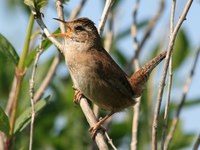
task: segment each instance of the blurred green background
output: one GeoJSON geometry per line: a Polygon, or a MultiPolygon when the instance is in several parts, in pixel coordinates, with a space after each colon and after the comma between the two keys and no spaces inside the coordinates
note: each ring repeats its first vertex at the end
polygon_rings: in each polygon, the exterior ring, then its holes
{"type": "MultiPolygon", "coordinates": [[[[65,65],[63,56],[61,56],[61,60],[51,81],[43,97],[50,95],[50,97],[37,115],[34,128],[33,149],[59,150],[70,149],[92,149],[93,145],[88,130],[89,126],[79,106],[73,103],[73,98],[74,92],[72,88],[72,83],[65,65]]],[[[198,1],[194,1],[194,3],[183,26],[178,35],[174,50],[173,68],[174,70],[172,92],[172,98],[170,106],[169,119],[169,126],[175,113],[182,94],[182,90],[194,60],[200,39],[200,30],[198,30],[200,25],[196,15],[200,10],[200,6],[198,1]]],[[[129,74],[135,70],[129,66],[131,59],[134,55],[133,40],[131,36],[130,29],[132,22],[132,13],[134,1],[122,1],[117,0],[112,10],[114,15],[113,22],[113,29],[114,35],[110,50],[112,56],[123,69],[129,74]]],[[[180,121],[169,149],[190,149],[200,131],[199,125],[200,121],[198,115],[200,112],[199,106],[200,102],[199,84],[200,68],[198,63],[190,90],[187,96],[185,105],[182,112],[180,121]]],[[[1,2],[0,11],[0,32],[12,45],[20,57],[23,48],[30,12],[28,7],[21,0],[8,0],[1,2]]],[[[142,150],[146,149],[150,149],[151,137],[151,126],[153,109],[157,94],[158,86],[160,79],[162,63],[155,72],[153,72],[148,83],[147,89],[142,97],[139,118],[138,149],[142,150]]],[[[169,33],[169,22],[171,6],[171,2],[166,2],[165,9],[151,36],[146,42],[140,55],[140,64],[142,65],[155,56],[168,41],[169,33]]],[[[115,114],[108,132],[114,144],[120,149],[129,149],[131,140],[132,116],[132,107],[120,113],[115,114]]],[[[1,48],[0,53],[0,106],[5,110],[11,89],[15,72],[15,66],[13,62],[5,53],[6,49],[1,48]]],[[[35,53],[31,52],[38,46],[39,37],[37,34],[38,26],[35,21],[33,32],[36,36],[32,36],[30,48],[30,55],[26,58],[27,72],[22,83],[17,110],[17,118],[27,110],[30,106],[29,85],[29,81],[32,70],[32,60],[35,53]]],[[[138,13],[138,37],[139,43],[142,38],[148,23],[156,12],[159,6],[157,2],[142,1],[138,13]]],[[[42,55],[39,62],[35,83],[36,91],[46,76],[53,59],[58,52],[54,46],[45,45],[46,50],[42,55]]],[[[79,16],[90,18],[98,25],[105,1],[97,1],[87,1],[79,16]]],[[[51,18],[57,17],[55,3],[51,1],[43,8],[44,16],[44,21],[47,26],[52,32],[58,27],[58,23],[51,18]]],[[[21,131],[16,132],[14,145],[11,149],[28,149],[29,137],[29,125],[21,131]]],[[[65,17],[68,18],[72,10],[77,7],[80,1],[69,1],[64,5],[65,9],[65,17]]],[[[161,134],[163,122],[164,104],[166,96],[164,96],[161,111],[159,126],[159,141],[161,138],[161,134]]],[[[175,22],[177,22],[187,0],[182,3],[178,3],[176,11],[175,22]]],[[[103,36],[103,43],[107,33],[109,21],[108,20],[103,36]]],[[[105,116],[108,112],[100,111],[100,116],[105,116]]]]}

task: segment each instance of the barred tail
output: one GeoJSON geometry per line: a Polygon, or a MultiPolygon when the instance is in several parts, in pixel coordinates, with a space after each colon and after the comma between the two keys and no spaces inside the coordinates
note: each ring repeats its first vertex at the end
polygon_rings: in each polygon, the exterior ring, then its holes
{"type": "Polygon", "coordinates": [[[167,51],[165,51],[161,53],[151,60],[146,64],[139,70],[132,75],[130,79],[129,79],[134,92],[135,93],[136,93],[135,97],[137,97],[141,96],[142,93],[145,87],[145,85],[148,79],[150,74],[155,67],[163,60],[166,56],[167,51]]]}

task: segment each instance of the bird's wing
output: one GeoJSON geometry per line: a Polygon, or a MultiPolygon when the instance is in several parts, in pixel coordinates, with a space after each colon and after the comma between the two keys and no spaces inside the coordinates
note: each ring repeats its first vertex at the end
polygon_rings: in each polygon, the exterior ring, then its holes
{"type": "Polygon", "coordinates": [[[93,50],[94,59],[99,56],[103,57],[102,58],[101,60],[100,58],[99,67],[97,67],[102,69],[98,69],[99,74],[102,80],[103,80],[109,84],[118,91],[120,92],[127,97],[131,99],[134,97],[134,93],[125,73],[117,64],[107,52],[103,49],[101,51],[95,52],[93,50]],[[99,54],[100,52],[100,55],[99,54]]]}

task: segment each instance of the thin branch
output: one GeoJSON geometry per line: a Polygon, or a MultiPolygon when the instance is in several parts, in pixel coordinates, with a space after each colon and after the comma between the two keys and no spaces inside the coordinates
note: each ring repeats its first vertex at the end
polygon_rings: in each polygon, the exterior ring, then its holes
{"type": "Polygon", "coordinates": [[[43,34],[41,34],[39,47],[38,48],[34,64],[32,73],[30,81],[30,98],[32,110],[31,120],[30,131],[30,137],[29,146],[29,150],[32,150],[33,140],[33,133],[34,127],[35,113],[35,109],[34,94],[34,89],[35,77],[37,66],[39,59],[40,56],[43,50],[42,51],[42,46],[43,34]]]}
{"type": "Polygon", "coordinates": [[[108,31],[106,31],[105,39],[104,43],[104,47],[107,52],[110,52],[111,44],[112,46],[113,36],[113,31],[114,33],[113,28],[113,11],[110,11],[108,15],[108,31]]]}
{"type": "MultiPolygon", "coordinates": [[[[56,0],[56,6],[58,17],[59,19],[64,20],[64,18],[63,13],[64,15],[63,10],[63,0],[56,0]]],[[[61,28],[61,33],[65,33],[65,25],[61,22],[59,20],[60,30],[61,28]]]]}
{"type": "Polygon", "coordinates": [[[175,130],[180,117],[180,113],[182,109],[185,102],[186,96],[189,90],[191,82],[193,78],[195,69],[197,64],[198,58],[199,58],[200,48],[199,48],[196,55],[194,62],[194,63],[191,70],[189,75],[184,86],[183,90],[183,94],[179,105],[177,110],[175,118],[172,120],[172,124],[166,139],[164,147],[164,150],[167,150],[172,139],[174,135],[174,132],[175,130]]]}
{"type": "Polygon", "coordinates": [[[51,35],[50,31],[48,30],[41,17],[41,14],[39,13],[35,15],[35,18],[37,22],[45,34],[48,39],[59,49],[62,54],[63,50],[62,44],[57,41],[57,39],[52,36],[51,35]]]}
{"type": "MultiPolygon", "coordinates": [[[[169,70],[168,85],[167,95],[165,107],[164,118],[164,122],[162,134],[161,147],[162,150],[164,149],[164,145],[166,133],[168,125],[168,113],[170,101],[171,90],[172,82],[173,71],[172,70],[172,55],[171,53],[169,65],[169,70]]],[[[172,5],[171,21],[170,22],[170,36],[172,35],[174,28],[174,18],[175,14],[176,0],[173,0],[172,5]]]]}
{"type": "Polygon", "coordinates": [[[117,150],[117,149],[113,143],[111,138],[110,140],[110,138],[107,132],[105,132],[105,135],[108,140],[108,142],[111,146],[113,150],[117,150]]]}
{"type": "Polygon", "coordinates": [[[176,37],[179,30],[183,22],[186,18],[186,16],[193,1],[194,0],[188,0],[188,1],[182,14],[178,21],[177,25],[176,25],[172,35],[170,38],[170,39],[167,51],[167,55],[166,57],[164,66],[161,80],[159,85],[159,89],[158,93],[157,100],[155,108],[153,123],[152,128],[152,150],[157,150],[157,135],[158,129],[157,131],[158,125],[158,121],[159,117],[160,109],[162,98],[164,88],[165,84],[165,82],[167,71],[169,64],[170,57],[172,52],[176,37]]]}
{"type": "MultiPolygon", "coordinates": [[[[140,97],[136,99],[137,103],[133,106],[133,115],[132,132],[132,137],[131,146],[131,150],[136,150],[137,148],[138,126],[139,119],[139,115],[140,105],[141,97],[140,97]]],[[[137,0],[136,1],[134,5],[133,14],[133,23],[131,29],[131,34],[133,38],[134,46],[135,53],[137,53],[139,44],[137,38],[137,14],[139,6],[139,2],[141,1],[137,0]]],[[[139,66],[138,54],[137,56],[136,54],[133,60],[133,62],[135,69],[135,71],[138,71],[140,67],[139,66]]]]}
{"type": "MultiPolygon", "coordinates": [[[[81,98],[80,103],[81,108],[86,118],[88,123],[89,123],[90,127],[94,126],[97,122],[96,118],[89,105],[87,101],[87,99],[83,98],[81,98]]],[[[108,147],[105,141],[104,142],[103,133],[101,130],[97,130],[95,138],[95,140],[99,149],[102,150],[108,150],[108,147]]]]}
{"type": "Polygon", "coordinates": [[[199,134],[196,140],[194,145],[193,150],[198,150],[198,148],[200,144],[200,134],[199,134]]]}
{"type": "Polygon", "coordinates": [[[104,8],[100,21],[98,28],[99,35],[102,36],[102,35],[106,21],[109,11],[111,7],[114,2],[114,0],[106,0],[106,4],[105,4],[104,8]]]}

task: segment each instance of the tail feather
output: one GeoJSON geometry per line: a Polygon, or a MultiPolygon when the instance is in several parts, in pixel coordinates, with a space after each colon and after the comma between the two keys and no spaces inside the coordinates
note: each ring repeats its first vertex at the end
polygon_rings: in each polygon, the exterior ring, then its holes
{"type": "Polygon", "coordinates": [[[155,67],[163,60],[166,56],[167,51],[165,51],[161,53],[154,58],[146,64],[139,70],[132,75],[130,79],[129,79],[133,90],[135,94],[135,98],[136,97],[142,96],[141,95],[145,87],[145,83],[146,84],[150,74],[155,67]]]}

